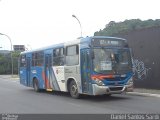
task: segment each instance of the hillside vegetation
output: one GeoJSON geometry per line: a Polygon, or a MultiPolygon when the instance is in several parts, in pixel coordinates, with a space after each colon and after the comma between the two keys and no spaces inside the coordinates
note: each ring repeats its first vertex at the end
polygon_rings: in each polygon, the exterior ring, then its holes
{"type": "Polygon", "coordinates": [[[120,33],[125,33],[127,32],[141,29],[153,27],[160,26],[160,19],[153,20],[151,19],[143,21],[139,19],[132,19],[130,20],[126,20],[122,22],[119,22],[111,21],[107,24],[103,30],[100,29],[100,30],[94,33],[94,36],[110,36],[120,33]]]}

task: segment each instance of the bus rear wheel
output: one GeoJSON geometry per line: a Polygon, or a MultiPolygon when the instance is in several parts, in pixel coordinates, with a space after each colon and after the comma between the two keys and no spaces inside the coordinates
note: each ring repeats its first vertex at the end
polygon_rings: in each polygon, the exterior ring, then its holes
{"type": "Polygon", "coordinates": [[[37,79],[34,79],[33,84],[34,90],[35,92],[39,92],[40,91],[38,81],[37,79]]]}
{"type": "Polygon", "coordinates": [[[106,94],[103,96],[109,97],[113,94],[106,94]]]}
{"type": "Polygon", "coordinates": [[[71,96],[72,97],[77,99],[80,98],[80,94],[78,92],[78,88],[76,83],[73,79],[70,83],[69,87],[69,91],[71,96]]]}

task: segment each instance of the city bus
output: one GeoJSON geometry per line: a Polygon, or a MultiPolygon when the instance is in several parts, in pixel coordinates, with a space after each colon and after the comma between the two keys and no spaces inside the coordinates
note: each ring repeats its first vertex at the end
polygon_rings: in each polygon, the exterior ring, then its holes
{"type": "Polygon", "coordinates": [[[114,37],[102,36],[91,36],[93,37],[88,37],[77,39],[73,41],[65,42],[66,43],[57,44],[42,48],[29,51],[25,51],[20,54],[20,66],[19,70],[20,80],[20,84],[25,85],[23,86],[33,87],[36,92],[43,90],[50,91],[56,91],[69,92],[72,98],[79,98],[82,94],[95,96],[98,95],[104,95],[109,96],[113,94],[119,94],[125,92],[133,92],[133,62],[131,52],[131,50],[128,45],[126,39],[114,37]]]}

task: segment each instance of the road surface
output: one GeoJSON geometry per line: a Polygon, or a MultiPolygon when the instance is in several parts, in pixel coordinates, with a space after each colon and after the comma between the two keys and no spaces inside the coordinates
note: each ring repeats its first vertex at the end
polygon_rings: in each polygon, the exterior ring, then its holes
{"type": "Polygon", "coordinates": [[[75,99],[71,98],[69,94],[65,93],[57,92],[44,92],[38,93],[34,92],[32,88],[30,88],[20,85],[18,79],[12,79],[9,77],[0,76],[0,113],[23,113],[27,114],[32,113],[39,114],[43,113],[44,114],[76,114],[97,114],[102,113],[100,114],[117,113],[159,113],[160,109],[160,98],[143,96],[129,95],[114,95],[110,97],[101,96],[95,97],[89,96],[85,96],[81,99],[75,99]]]}

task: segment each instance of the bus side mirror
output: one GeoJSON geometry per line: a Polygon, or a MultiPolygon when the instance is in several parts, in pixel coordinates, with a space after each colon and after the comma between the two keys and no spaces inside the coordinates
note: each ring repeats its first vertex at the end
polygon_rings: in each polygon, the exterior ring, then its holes
{"type": "Polygon", "coordinates": [[[91,58],[94,59],[95,57],[93,49],[91,52],[91,58]]]}

